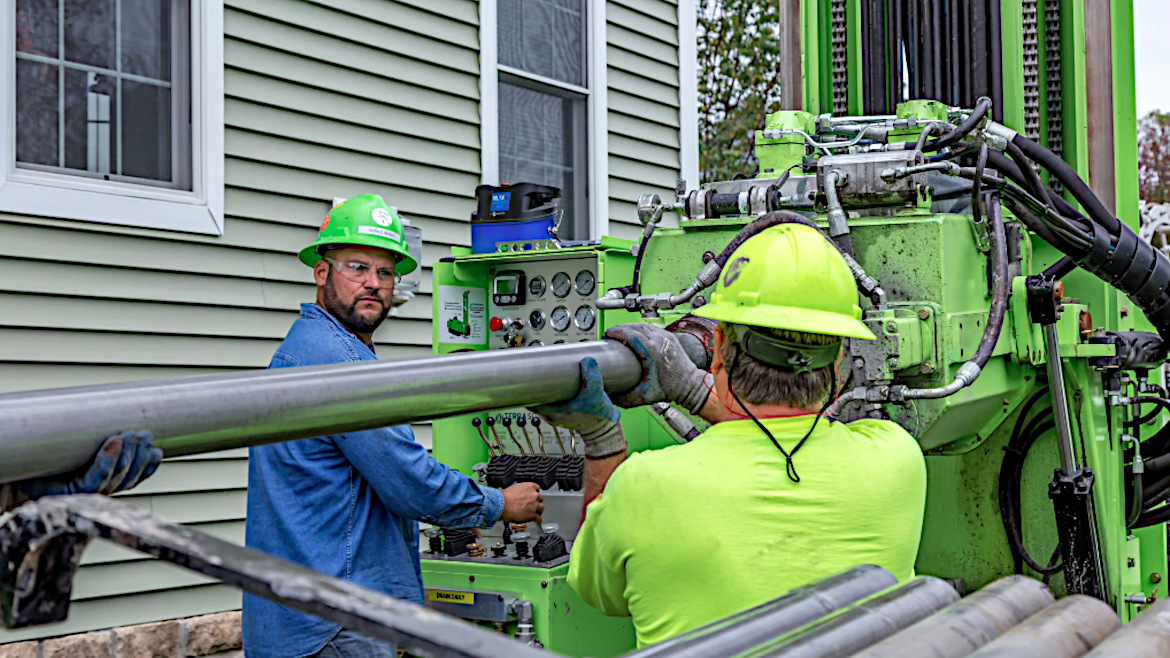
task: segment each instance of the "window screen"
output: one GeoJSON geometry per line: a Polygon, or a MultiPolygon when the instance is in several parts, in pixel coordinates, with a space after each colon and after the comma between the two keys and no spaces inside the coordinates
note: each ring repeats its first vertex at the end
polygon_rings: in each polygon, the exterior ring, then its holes
{"type": "Polygon", "coordinates": [[[158,185],[191,190],[190,69],[190,0],[16,0],[16,163],[20,167],[158,185]]]}
{"type": "Polygon", "coordinates": [[[500,64],[544,77],[582,87],[586,86],[584,38],[585,30],[584,0],[498,0],[498,48],[500,64]]]}

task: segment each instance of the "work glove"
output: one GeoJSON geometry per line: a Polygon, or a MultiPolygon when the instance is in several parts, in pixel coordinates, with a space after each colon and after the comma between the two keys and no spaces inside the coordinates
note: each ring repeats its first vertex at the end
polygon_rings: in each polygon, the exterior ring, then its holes
{"type": "Polygon", "coordinates": [[[549,423],[579,433],[584,440],[584,453],[587,458],[600,458],[626,451],[626,441],[619,422],[620,413],[606,393],[597,361],[591,357],[587,357],[580,362],[580,387],[576,396],[565,402],[531,407],[530,411],[540,415],[549,423]]]}
{"type": "Polygon", "coordinates": [[[75,473],[20,481],[4,486],[10,488],[3,508],[7,508],[46,496],[77,494],[110,494],[131,488],[155,472],[162,460],[162,451],[152,445],[153,437],[150,431],[127,431],[108,437],[103,443],[90,465],[75,473]]]}
{"type": "Polygon", "coordinates": [[[619,395],[613,396],[613,402],[624,408],[642,406],[664,401],[676,403],[693,414],[697,414],[708,398],[709,390],[705,382],[706,373],[695,366],[685,353],[676,336],[660,327],[639,323],[628,323],[615,326],[605,332],[604,337],[625,344],[638,357],[643,373],[641,380],[634,388],[619,395]]]}

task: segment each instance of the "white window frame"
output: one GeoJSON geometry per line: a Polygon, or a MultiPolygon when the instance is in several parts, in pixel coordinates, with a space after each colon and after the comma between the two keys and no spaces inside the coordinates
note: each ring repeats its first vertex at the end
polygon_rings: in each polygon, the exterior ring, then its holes
{"type": "Polygon", "coordinates": [[[224,224],[224,107],[223,3],[213,1],[191,0],[191,15],[192,191],[171,190],[160,187],[18,168],[15,161],[15,3],[5,1],[0,14],[0,52],[6,59],[0,67],[0,166],[0,211],[20,214],[222,236],[224,224]]]}
{"type": "Polygon", "coordinates": [[[678,5],[680,81],[679,93],[680,121],[680,160],[681,168],[680,177],[687,180],[690,190],[699,186],[699,157],[697,39],[697,0],[679,0],[678,5]]]}
{"type": "Polygon", "coordinates": [[[589,216],[589,239],[596,239],[607,234],[609,229],[607,88],[606,33],[605,0],[586,0],[586,87],[581,87],[550,79],[500,64],[498,53],[498,0],[479,0],[480,37],[480,62],[481,180],[482,184],[499,185],[499,101],[498,88],[501,71],[511,76],[570,91],[582,96],[586,105],[586,191],[589,216]]]}

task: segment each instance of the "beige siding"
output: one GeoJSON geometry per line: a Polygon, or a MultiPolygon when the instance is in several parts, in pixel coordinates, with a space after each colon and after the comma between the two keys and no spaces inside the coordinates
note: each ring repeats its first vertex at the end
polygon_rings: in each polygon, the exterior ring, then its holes
{"type": "MultiPolygon", "coordinates": [[[[371,191],[382,195],[425,232],[423,291],[376,337],[382,358],[430,354],[430,263],[469,241],[466,224],[479,174],[478,9],[466,0],[228,0],[225,12],[226,215],[224,236],[209,237],[24,216],[0,216],[0,391],[28,389],[205,374],[265,366],[296,315],[298,304],[313,297],[310,272],[296,260],[295,251],[312,240],[331,198],[371,191]]],[[[238,608],[239,592],[116,546],[95,543],[85,554],[68,623],[0,634],[3,642],[238,608]]],[[[121,499],[229,541],[242,543],[246,493],[246,450],[167,461],[156,476],[121,499]]],[[[429,426],[415,428],[420,442],[430,445],[429,426]]]]}
{"type": "Polygon", "coordinates": [[[642,193],[655,193],[672,200],[675,183],[680,174],[679,137],[678,9],[676,0],[609,0],[606,5],[608,125],[609,153],[609,201],[610,235],[633,239],[640,234],[635,202],[642,193]]]}

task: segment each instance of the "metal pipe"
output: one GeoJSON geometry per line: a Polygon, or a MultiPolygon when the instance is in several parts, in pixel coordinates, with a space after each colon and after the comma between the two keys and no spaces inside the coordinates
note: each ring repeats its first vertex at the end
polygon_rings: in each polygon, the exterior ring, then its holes
{"type": "Polygon", "coordinates": [[[1043,325],[1047,354],[1047,368],[1053,404],[1055,427],[1057,432],[1059,452],[1062,472],[1066,475],[1071,475],[1076,471],[1076,466],[1071,428],[1068,412],[1067,401],[1056,324],[1043,325]]]}
{"type": "Polygon", "coordinates": [[[756,655],[765,655],[775,658],[824,658],[851,655],[922,620],[958,600],[958,594],[948,583],[938,578],[923,576],[887,591],[839,613],[808,625],[803,628],[761,648],[756,655]]]}
{"type": "Polygon", "coordinates": [[[722,658],[735,656],[879,592],[896,584],[896,580],[887,570],[871,565],[861,565],[843,573],[793,590],[778,598],[629,655],[628,658],[722,658]]]}
{"type": "Polygon", "coordinates": [[[89,463],[105,436],[129,429],[150,430],[166,456],[172,457],[380,427],[494,409],[557,402],[573,397],[579,387],[579,362],[587,356],[597,360],[608,391],[619,392],[631,389],[643,374],[638,360],[627,347],[611,340],[542,347],[538,350],[496,350],[434,356],[416,359],[291,368],[233,374],[12,393],[0,396],[0,482],[67,472],[89,463]]]}
{"type": "Polygon", "coordinates": [[[1021,656],[1032,658],[1079,658],[1099,644],[1122,625],[1118,617],[1109,605],[1098,599],[1082,595],[1070,595],[1041,611],[974,653],[968,658],[1015,658],[1021,656]]]}
{"type": "Polygon", "coordinates": [[[1130,621],[1120,630],[1109,636],[1093,650],[1084,658],[1101,658],[1121,656],[1128,658],[1164,658],[1170,655],[1170,599],[1164,598],[1148,607],[1130,621]]]}
{"type": "Polygon", "coordinates": [[[1052,592],[1039,581],[1021,575],[1012,575],[998,580],[910,627],[855,655],[851,658],[902,658],[909,656],[920,658],[964,658],[1054,602],[1052,592]]]}

